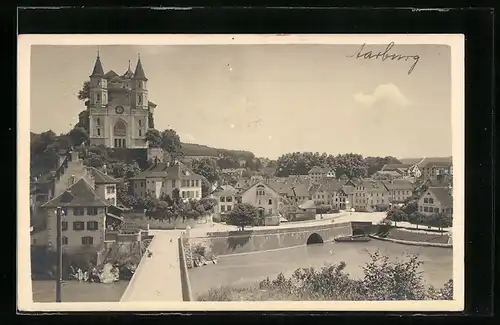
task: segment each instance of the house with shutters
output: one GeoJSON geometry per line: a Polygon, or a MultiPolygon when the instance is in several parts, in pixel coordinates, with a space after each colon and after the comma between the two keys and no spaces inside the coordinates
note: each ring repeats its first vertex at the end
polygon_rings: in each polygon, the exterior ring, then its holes
{"type": "Polygon", "coordinates": [[[453,198],[452,194],[451,189],[444,187],[429,187],[421,196],[418,202],[418,211],[425,215],[429,215],[441,213],[452,214],[453,212],[453,198]]]}
{"type": "Polygon", "coordinates": [[[67,252],[73,252],[85,249],[95,251],[101,250],[104,246],[106,228],[107,208],[111,204],[98,195],[92,185],[87,182],[84,178],[81,178],[60,195],[45,203],[42,207],[47,213],[47,244],[49,249],[56,250],[57,222],[56,210],[59,206],[62,211],[62,242],[63,250],[67,252]]]}
{"type": "Polygon", "coordinates": [[[389,206],[390,200],[390,192],[386,187],[383,182],[376,180],[369,179],[365,179],[360,182],[356,186],[354,194],[354,200],[353,205],[355,210],[358,211],[369,212],[384,208],[389,206]]]}
{"type": "Polygon", "coordinates": [[[219,214],[223,214],[233,211],[234,207],[238,202],[239,198],[238,191],[237,189],[230,185],[221,185],[212,193],[212,197],[217,200],[217,204],[214,208],[214,213],[219,214]]]}
{"type": "Polygon", "coordinates": [[[277,191],[263,182],[258,182],[247,189],[241,193],[241,202],[244,203],[250,204],[257,208],[260,217],[277,216],[285,203],[286,198],[282,197],[277,191]]]}

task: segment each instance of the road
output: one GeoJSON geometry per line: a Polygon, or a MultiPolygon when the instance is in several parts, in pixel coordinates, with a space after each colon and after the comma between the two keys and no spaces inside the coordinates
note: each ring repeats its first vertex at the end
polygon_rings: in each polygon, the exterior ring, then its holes
{"type": "Polygon", "coordinates": [[[148,249],[153,254],[149,257],[145,253],[136,271],[120,301],[126,302],[135,301],[182,301],[182,293],[178,241],[181,231],[150,231],[155,235],[148,249]]]}

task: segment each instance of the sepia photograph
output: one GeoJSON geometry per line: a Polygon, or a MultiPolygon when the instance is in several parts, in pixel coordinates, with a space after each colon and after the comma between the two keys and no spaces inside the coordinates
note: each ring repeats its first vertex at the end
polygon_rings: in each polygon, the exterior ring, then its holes
{"type": "Polygon", "coordinates": [[[19,37],[18,218],[18,309],[31,311],[142,310],[412,310],[462,311],[464,302],[464,37],[458,35],[25,35],[19,37]]]}

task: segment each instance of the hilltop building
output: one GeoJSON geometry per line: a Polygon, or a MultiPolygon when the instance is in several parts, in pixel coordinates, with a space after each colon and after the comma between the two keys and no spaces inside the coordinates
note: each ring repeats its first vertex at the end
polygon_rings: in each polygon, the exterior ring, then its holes
{"type": "Polygon", "coordinates": [[[139,57],[134,73],[130,67],[130,60],[128,70],[120,76],[112,70],[104,74],[103,66],[98,53],[90,79],[89,99],[86,103],[89,114],[89,136],[91,145],[103,145],[110,148],[148,148],[145,135],[149,127],[149,117],[153,112],[156,105],[148,100],[148,91],[147,80],[141,61],[139,57]]]}

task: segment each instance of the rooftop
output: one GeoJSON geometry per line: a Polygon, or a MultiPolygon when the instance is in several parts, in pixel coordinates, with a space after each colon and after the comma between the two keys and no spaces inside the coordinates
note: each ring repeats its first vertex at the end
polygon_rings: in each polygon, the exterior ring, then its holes
{"type": "Polygon", "coordinates": [[[95,192],[91,185],[86,182],[84,178],[80,178],[77,182],[70,187],[60,195],[41,206],[45,208],[68,207],[78,207],[82,206],[89,207],[105,207],[109,205],[109,204],[103,201],[95,192]]]}

